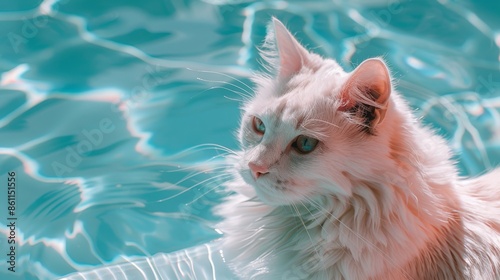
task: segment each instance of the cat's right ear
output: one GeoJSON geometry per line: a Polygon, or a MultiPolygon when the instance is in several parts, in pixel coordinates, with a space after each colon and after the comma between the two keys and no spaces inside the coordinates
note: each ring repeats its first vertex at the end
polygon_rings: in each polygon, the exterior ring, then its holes
{"type": "Polygon", "coordinates": [[[391,93],[391,80],[389,71],[383,60],[378,58],[372,58],[365,61],[352,72],[343,86],[340,92],[340,99],[342,104],[339,108],[340,111],[355,111],[365,118],[364,122],[369,130],[373,130],[374,127],[383,121],[387,110],[389,98],[391,93]]]}
{"type": "Polygon", "coordinates": [[[272,23],[268,28],[265,45],[274,52],[271,56],[277,56],[280,61],[267,61],[273,64],[280,64],[278,65],[271,65],[278,70],[277,71],[280,78],[287,78],[298,72],[306,62],[308,54],[307,50],[302,46],[279,20],[273,17],[272,23]]]}

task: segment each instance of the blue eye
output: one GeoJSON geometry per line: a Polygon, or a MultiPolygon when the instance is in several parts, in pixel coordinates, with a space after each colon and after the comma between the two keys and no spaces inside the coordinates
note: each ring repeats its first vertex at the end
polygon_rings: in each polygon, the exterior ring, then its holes
{"type": "Polygon", "coordinates": [[[306,154],[311,152],[316,148],[319,141],[316,139],[307,136],[301,135],[299,135],[292,144],[292,147],[298,152],[302,154],[306,154]]]}
{"type": "Polygon", "coordinates": [[[259,118],[255,117],[253,117],[252,124],[253,129],[257,134],[262,135],[265,133],[265,126],[263,122],[259,118]]]}

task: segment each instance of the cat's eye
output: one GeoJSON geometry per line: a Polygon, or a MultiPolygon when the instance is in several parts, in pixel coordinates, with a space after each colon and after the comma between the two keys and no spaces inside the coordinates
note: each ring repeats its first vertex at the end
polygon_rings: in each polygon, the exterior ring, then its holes
{"type": "Polygon", "coordinates": [[[252,124],[253,130],[258,134],[263,135],[265,132],[265,126],[261,119],[260,119],[257,117],[253,117],[252,124]]]}
{"type": "Polygon", "coordinates": [[[317,146],[319,142],[317,139],[303,135],[299,135],[292,144],[291,146],[298,152],[302,154],[306,154],[311,152],[314,151],[317,146]]]}

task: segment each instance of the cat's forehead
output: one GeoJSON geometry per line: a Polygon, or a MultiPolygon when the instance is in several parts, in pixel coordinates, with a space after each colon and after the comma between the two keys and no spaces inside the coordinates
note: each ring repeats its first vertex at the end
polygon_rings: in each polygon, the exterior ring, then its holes
{"type": "Polygon", "coordinates": [[[298,127],[300,122],[304,119],[307,112],[305,105],[313,101],[313,98],[302,98],[302,100],[295,98],[290,98],[290,96],[284,95],[276,100],[276,101],[270,108],[274,118],[290,124],[295,124],[296,127],[298,127]]]}
{"type": "Polygon", "coordinates": [[[322,60],[322,63],[311,67],[305,67],[298,73],[282,84],[270,83],[266,86],[262,86],[261,90],[247,108],[247,112],[251,115],[257,115],[264,118],[268,121],[286,123],[298,128],[305,119],[310,118],[319,118],[323,119],[322,115],[329,112],[325,112],[325,103],[329,103],[337,98],[338,92],[345,79],[346,74],[338,64],[332,60],[322,60]]]}
{"type": "Polygon", "coordinates": [[[307,96],[295,96],[292,93],[271,99],[266,103],[256,107],[256,113],[267,121],[270,126],[296,130],[300,130],[304,123],[311,119],[329,119],[330,115],[327,109],[329,104],[333,102],[331,99],[319,95],[315,96],[311,95],[307,96]]]}
{"type": "Polygon", "coordinates": [[[330,97],[334,98],[336,90],[342,85],[346,74],[336,62],[330,60],[317,67],[304,68],[284,85],[283,89],[285,96],[291,99],[304,99],[303,101],[314,102],[316,97],[330,97]]]}
{"type": "Polygon", "coordinates": [[[266,96],[262,95],[253,100],[247,110],[247,115],[254,115],[264,120],[268,128],[274,127],[275,128],[279,127],[284,128],[286,127],[291,128],[297,128],[300,124],[307,114],[307,108],[311,106],[303,106],[313,100],[309,98],[303,98],[303,100],[298,100],[287,95],[276,96],[266,96]],[[306,99],[310,101],[305,102],[306,99]]]}
{"type": "Polygon", "coordinates": [[[257,116],[263,121],[270,139],[275,139],[272,141],[288,141],[300,134],[305,134],[320,140],[325,140],[329,136],[333,126],[324,124],[330,124],[335,122],[335,110],[334,101],[325,97],[307,98],[301,100],[283,96],[270,99],[265,103],[254,104],[252,110],[247,112],[247,116],[257,116]]]}

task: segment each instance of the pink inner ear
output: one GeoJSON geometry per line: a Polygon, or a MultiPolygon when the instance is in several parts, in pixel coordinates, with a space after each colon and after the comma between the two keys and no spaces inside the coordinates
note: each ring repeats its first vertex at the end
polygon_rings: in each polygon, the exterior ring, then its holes
{"type": "Polygon", "coordinates": [[[280,21],[273,17],[274,28],[275,32],[275,38],[279,55],[280,60],[279,77],[288,77],[300,71],[305,61],[307,55],[307,51],[303,48],[280,21]]]}
{"type": "Polygon", "coordinates": [[[369,105],[374,102],[379,107],[383,107],[389,99],[391,88],[389,72],[383,61],[379,59],[369,59],[365,61],[354,70],[341,89],[339,98],[343,102],[339,108],[340,111],[346,111],[355,106],[358,101],[369,105]],[[379,96],[370,96],[374,93],[379,96]]]}

